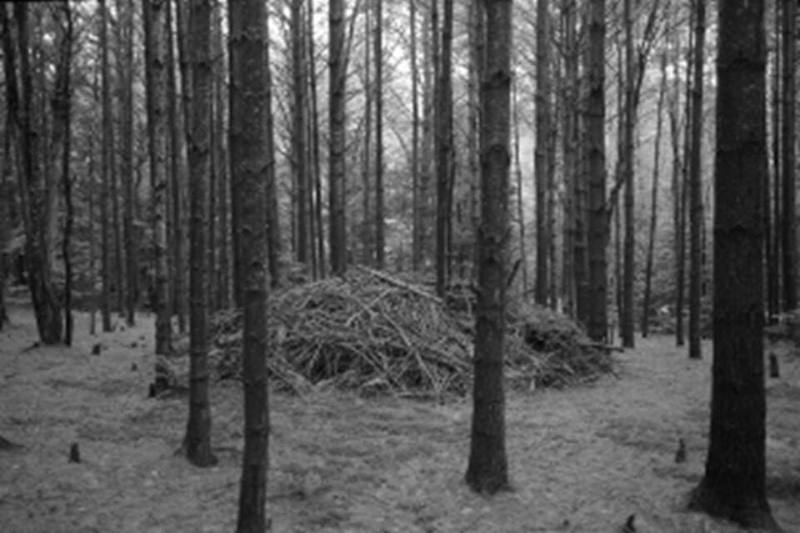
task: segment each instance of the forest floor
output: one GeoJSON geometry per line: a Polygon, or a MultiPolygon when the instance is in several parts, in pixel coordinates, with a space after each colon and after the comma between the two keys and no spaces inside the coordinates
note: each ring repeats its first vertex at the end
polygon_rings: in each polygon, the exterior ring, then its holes
{"type": "MultiPolygon", "coordinates": [[[[267,510],[275,532],[616,532],[630,514],[636,514],[637,532],[736,532],[737,527],[685,510],[687,494],[701,479],[707,442],[711,346],[705,342],[703,361],[690,362],[670,337],[637,338],[637,348],[615,356],[618,374],[578,388],[510,394],[507,404],[507,447],[514,490],[489,499],[471,493],[463,482],[469,446],[470,402],[466,399],[440,404],[390,398],[362,398],[350,393],[323,390],[302,398],[277,393],[271,397],[272,426],[267,510]],[[679,437],[687,441],[688,461],[676,465],[675,454],[679,437]]],[[[175,454],[182,440],[187,412],[187,398],[147,399],[154,361],[152,316],[140,315],[138,327],[95,336],[88,335],[88,315],[78,314],[74,347],[35,347],[36,329],[29,307],[11,307],[12,324],[0,331],[0,435],[24,447],[0,453],[0,531],[7,533],[150,532],[229,532],[235,529],[242,443],[241,384],[230,380],[212,386],[213,444],[220,464],[209,469],[197,469],[175,454]],[[67,461],[72,442],[79,442],[82,463],[67,461]],[[90,353],[98,341],[103,347],[99,356],[90,353]]],[[[768,382],[768,490],[773,513],[786,532],[800,532],[800,353],[790,344],[771,347],[780,354],[782,377],[768,382]]]]}

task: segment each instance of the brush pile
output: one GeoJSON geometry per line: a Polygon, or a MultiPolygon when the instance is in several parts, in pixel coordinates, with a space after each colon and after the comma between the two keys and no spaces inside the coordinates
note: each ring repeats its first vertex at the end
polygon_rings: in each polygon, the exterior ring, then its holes
{"type": "MultiPolygon", "coordinates": [[[[467,394],[471,383],[472,363],[472,318],[463,312],[451,310],[423,286],[410,283],[384,273],[355,267],[343,278],[331,278],[290,288],[271,295],[269,306],[270,353],[268,363],[273,384],[284,390],[302,394],[319,387],[330,386],[357,390],[363,394],[389,393],[402,396],[439,397],[444,393],[467,394]]],[[[506,376],[510,387],[531,389],[541,386],[561,386],[593,379],[612,369],[608,353],[591,345],[579,328],[563,316],[529,305],[514,305],[510,308],[506,376]]],[[[224,311],[212,317],[212,347],[210,364],[220,379],[240,376],[242,321],[239,311],[224,311]]]]}

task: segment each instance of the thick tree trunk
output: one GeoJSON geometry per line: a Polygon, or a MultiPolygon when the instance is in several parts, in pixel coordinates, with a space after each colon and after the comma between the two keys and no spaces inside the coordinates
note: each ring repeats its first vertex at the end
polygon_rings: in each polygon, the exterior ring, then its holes
{"type": "Polygon", "coordinates": [[[690,265],[689,310],[689,358],[698,359],[702,358],[700,332],[702,259],[702,244],[703,216],[701,164],[703,97],[703,66],[705,23],[705,0],[694,0],[695,14],[694,79],[692,98],[692,148],[690,165],[690,265]]]}
{"type": "Polygon", "coordinates": [[[210,0],[190,0],[189,31],[192,77],[192,118],[189,153],[190,195],[190,264],[190,369],[189,414],[183,445],[188,459],[193,465],[204,467],[218,463],[212,452],[210,440],[211,424],[211,413],[209,401],[209,371],[207,358],[209,345],[208,322],[208,271],[207,226],[210,215],[207,211],[207,186],[210,174],[210,142],[212,109],[211,94],[211,63],[210,54],[211,32],[211,11],[210,0]]]}
{"type": "Polygon", "coordinates": [[[589,314],[587,327],[590,338],[599,342],[607,339],[607,279],[606,250],[609,228],[606,205],[605,132],[605,0],[591,0],[589,7],[589,50],[587,60],[588,89],[586,122],[588,145],[588,169],[589,191],[588,202],[589,216],[588,220],[589,292],[588,296],[589,314]]]}
{"type": "Polygon", "coordinates": [[[229,0],[230,78],[230,116],[231,182],[240,192],[234,196],[233,210],[236,214],[234,229],[240,262],[236,275],[242,276],[241,280],[244,327],[243,338],[243,365],[245,404],[245,439],[237,525],[237,533],[262,533],[267,526],[265,509],[268,459],[269,415],[266,357],[267,350],[265,269],[267,234],[277,228],[267,229],[268,221],[264,207],[268,201],[269,181],[274,178],[271,168],[274,164],[271,124],[267,114],[270,110],[269,64],[266,4],[258,0],[229,0]]]}
{"type": "Polygon", "coordinates": [[[493,494],[509,487],[507,460],[505,446],[505,401],[503,383],[503,365],[506,293],[508,269],[509,195],[509,146],[510,102],[511,2],[504,0],[483,0],[486,17],[486,64],[481,86],[481,134],[482,140],[481,167],[481,225],[479,233],[478,296],[476,314],[476,326],[474,366],[473,409],[469,463],[466,475],[467,484],[478,493],[493,494]]]}
{"type": "Polygon", "coordinates": [[[18,144],[20,205],[26,237],[25,244],[25,264],[40,340],[45,344],[56,344],[62,341],[62,323],[61,310],[53,280],[51,252],[47,235],[53,216],[44,177],[37,159],[42,156],[39,146],[41,133],[37,131],[33,117],[33,87],[29,52],[28,5],[24,3],[17,3],[12,6],[16,25],[14,31],[8,19],[7,7],[2,5],[3,39],[7,113],[13,118],[13,127],[18,144]],[[19,54],[19,82],[17,76],[17,54],[19,54]]]}
{"type": "Polygon", "coordinates": [[[763,233],[762,194],[767,164],[765,109],[765,79],[766,47],[763,22],[764,1],[730,0],[719,4],[719,33],[717,123],[717,147],[715,163],[714,288],[714,334],[710,439],[703,480],[691,495],[690,508],[732,520],[747,528],[777,529],[765,493],[766,404],[764,378],[763,327],[763,233]]]}
{"type": "Polygon", "coordinates": [[[329,147],[329,181],[330,251],[332,272],[339,277],[345,273],[347,265],[347,249],[345,214],[346,201],[345,194],[346,121],[345,110],[346,71],[345,52],[344,0],[329,0],[329,80],[329,122],[330,126],[329,147]]]}
{"type": "Polygon", "coordinates": [[[547,305],[549,284],[548,278],[549,268],[548,264],[551,235],[547,209],[548,177],[548,158],[554,155],[550,151],[551,122],[550,111],[550,27],[549,0],[538,0],[536,15],[536,98],[535,152],[534,157],[536,201],[536,263],[535,302],[541,305],[547,305]]]}
{"type": "Polygon", "coordinates": [[[167,73],[166,4],[164,0],[147,0],[145,3],[146,31],[147,67],[148,125],[150,141],[150,163],[152,198],[153,226],[153,254],[155,266],[154,287],[154,308],[156,315],[156,341],[155,351],[158,355],[171,353],[171,332],[168,286],[168,268],[166,244],[167,229],[166,220],[167,198],[167,142],[166,105],[167,73]]]}

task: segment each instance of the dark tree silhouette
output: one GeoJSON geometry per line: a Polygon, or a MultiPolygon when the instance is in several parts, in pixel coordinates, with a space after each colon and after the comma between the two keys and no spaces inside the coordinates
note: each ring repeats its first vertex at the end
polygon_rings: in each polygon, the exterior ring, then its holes
{"type": "Polygon", "coordinates": [[[485,0],[477,16],[486,16],[486,60],[481,86],[481,134],[482,142],[481,165],[481,221],[478,233],[478,284],[474,365],[473,409],[470,453],[466,481],[472,489],[480,493],[493,494],[509,486],[505,439],[505,400],[503,386],[503,367],[506,291],[508,272],[508,254],[509,224],[508,201],[510,153],[509,149],[510,101],[511,2],[507,0],[485,0]]]}
{"type": "Polygon", "coordinates": [[[237,533],[262,533],[267,528],[265,509],[268,456],[269,414],[266,359],[267,343],[266,314],[266,261],[268,188],[273,157],[268,118],[270,95],[266,4],[259,0],[229,0],[230,78],[230,115],[229,144],[231,151],[231,179],[237,192],[233,197],[235,243],[240,264],[235,273],[240,279],[243,314],[243,356],[245,436],[237,527],[237,533]]]}
{"type": "Polygon", "coordinates": [[[764,315],[763,272],[763,215],[764,176],[767,171],[765,93],[766,44],[764,30],[764,1],[729,0],[719,3],[719,50],[717,62],[717,145],[715,162],[714,281],[714,335],[710,438],[704,478],[691,495],[690,507],[733,520],[746,527],[776,528],[765,494],[765,426],[766,408],[764,378],[763,327],[764,315]]]}

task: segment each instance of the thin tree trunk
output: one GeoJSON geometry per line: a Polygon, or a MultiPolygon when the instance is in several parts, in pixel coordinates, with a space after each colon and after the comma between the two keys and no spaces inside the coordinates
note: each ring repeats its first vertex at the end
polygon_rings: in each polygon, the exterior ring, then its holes
{"type": "Polygon", "coordinates": [[[305,44],[303,10],[304,0],[291,0],[292,66],[292,165],[296,196],[295,200],[296,210],[296,260],[308,268],[310,264],[310,214],[308,202],[309,192],[309,174],[307,168],[307,158],[306,139],[307,135],[306,118],[306,97],[305,92],[307,85],[305,44]]]}
{"type": "Polygon", "coordinates": [[[518,95],[515,79],[512,83],[512,103],[513,109],[512,113],[513,143],[513,153],[516,183],[516,193],[517,220],[519,235],[519,242],[520,265],[522,285],[522,294],[527,298],[528,287],[527,258],[525,238],[525,226],[524,207],[522,185],[522,173],[520,157],[520,125],[518,95]]]}
{"type": "Polygon", "coordinates": [[[346,149],[346,131],[345,101],[346,79],[344,9],[344,0],[329,0],[329,68],[330,72],[329,95],[330,134],[329,145],[329,200],[331,269],[336,276],[344,275],[347,266],[345,209],[346,201],[345,165],[346,149]]]}
{"type": "MultiPolygon", "coordinates": [[[[63,304],[64,304],[64,344],[71,347],[73,334],[72,295],[72,273],[71,240],[74,221],[74,213],[72,195],[72,178],[70,174],[71,134],[71,79],[70,75],[72,58],[73,34],[72,16],[68,2],[64,0],[60,7],[63,16],[59,63],[56,78],[56,93],[53,103],[53,115],[57,123],[54,127],[60,131],[61,141],[61,175],[65,206],[64,223],[62,245],[62,256],[65,272],[63,304]]],[[[4,282],[4,277],[0,277],[0,282],[4,282]]],[[[4,317],[0,316],[0,325],[4,317]]]]}
{"type": "MultiPolygon", "coordinates": [[[[420,193],[419,154],[420,128],[419,105],[419,71],[417,59],[417,27],[416,0],[409,0],[410,51],[412,94],[412,151],[411,162],[412,184],[412,209],[413,213],[412,240],[412,269],[415,273],[420,269],[422,261],[422,239],[423,222],[422,197],[420,193]]],[[[474,0],[470,5],[474,5],[474,0]]]]}
{"type": "Polygon", "coordinates": [[[702,358],[700,333],[702,258],[702,241],[703,215],[701,166],[703,83],[703,65],[705,22],[705,0],[694,0],[695,8],[694,79],[692,97],[692,145],[690,165],[690,276],[689,299],[689,358],[698,359],[702,358]]]}
{"type": "Polygon", "coordinates": [[[661,60],[661,80],[656,110],[656,130],[654,142],[653,177],[651,193],[651,208],[645,274],[645,286],[641,326],[642,336],[647,338],[649,331],[649,321],[651,313],[651,287],[654,257],[655,239],[657,223],[660,161],[660,149],[662,129],[662,113],[666,91],[667,75],[667,58],[666,53],[662,51],[661,60]]]}
{"type": "MultiPolygon", "coordinates": [[[[452,190],[450,185],[452,158],[452,43],[453,9],[452,0],[444,0],[443,18],[441,32],[441,47],[439,57],[440,61],[437,80],[435,119],[436,125],[435,143],[437,186],[436,235],[436,291],[439,296],[443,296],[448,283],[451,245],[449,234],[452,212],[452,190]]],[[[438,35],[434,32],[434,39],[438,39],[438,35]]],[[[439,24],[434,21],[434,28],[439,24]]]]}
{"type": "MultiPolygon", "coordinates": [[[[184,147],[179,134],[182,125],[184,129],[190,125],[183,114],[184,121],[178,121],[178,109],[174,49],[174,34],[172,20],[172,1],[168,0],[167,7],[168,47],[167,51],[168,87],[168,106],[167,110],[169,122],[175,126],[170,129],[170,206],[172,225],[171,239],[172,253],[172,269],[171,290],[173,306],[173,310],[177,316],[178,330],[182,333],[186,332],[187,299],[184,278],[184,239],[182,209],[183,186],[182,186],[184,147]]],[[[183,40],[180,20],[177,25],[179,43],[183,40]]],[[[184,83],[184,91],[188,84],[184,83]]],[[[175,11],[180,12],[180,7],[175,11]]]]}
{"type": "Polygon", "coordinates": [[[239,248],[237,255],[240,261],[235,274],[242,277],[240,283],[243,308],[243,351],[244,398],[245,436],[236,533],[263,533],[267,527],[265,508],[266,499],[269,433],[270,428],[266,362],[267,348],[266,284],[264,263],[268,259],[264,246],[277,228],[268,228],[268,219],[264,208],[272,199],[268,198],[269,181],[273,179],[274,156],[271,135],[268,37],[266,4],[259,0],[229,0],[230,78],[230,120],[231,180],[234,191],[239,190],[233,197],[235,243],[239,248]]]}
{"type": "Polygon", "coordinates": [[[319,277],[325,277],[326,271],[322,209],[322,186],[320,152],[320,141],[317,84],[316,59],[314,41],[314,8],[313,0],[308,0],[307,9],[307,26],[306,33],[308,41],[308,55],[310,68],[308,72],[310,99],[310,109],[309,126],[311,130],[311,156],[313,172],[314,190],[314,211],[313,216],[316,233],[314,239],[316,246],[316,254],[319,277]]]}
{"type": "MultiPolygon", "coordinates": [[[[270,286],[277,289],[282,283],[282,268],[280,262],[283,246],[280,228],[279,206],[277,190],[277,181],[275,172],[274,139],[274,124],[272,114],[272,78],[269,46],[265,46],[264,57],[266,64],[264,71],[266,88],[263,100],[266,116],[266,136],[264,148],[268,157],[266,169],[267,241],[267,258],[270,286]]],[[[238,187],[234,179],[233,145],[229,142],[231,162],[231,180],[232,200],[238,187]]],[[[235,247],[242,247],[238,243],[238,230],[233,230],[233,243],[235,247]]],[[[244,280],[244,273],[238,271],[234,262],[234,280],[239,276],[244,280]]],[[[232,209],[232,223],[235,228],[239,226],[234,222],[236,214],[232,209]]],[[[267,25],[265,40],[269,42],[269,26],[267,25]]],[[[236,303],[240,308],[243,304],[243,300],[236,299],[236,303]]],[[[232,108],[233,98],[230,94],[232,108]]],[[[234,260],[238,257],[236,252],[234,256],[234,260]]]]}
{"type": "Polygon", "coordinates": [[[108,44],[108,8],[105,0],[100,0],[100,40],[99,45],[101,49],[101,115],[102,125],[101,148],[101,179],[102,183],[100,203],[101,231],[101,254],[102,288],[101,304],[102,328],[104,332],[112,332],[111,313],[111,288],[110,235],[112,219],[109,215],[111,188],[110,165],[111,149],[110,145],[112,122],[110,103],[108,44]]]}
{"type": "Polygon", "coordinates": [[[229,237],[230,233],[228,192],[230,188],[229,183],[225,128],[225,116],[227,109],[225,97],[225,78],[226,66],[222,27],[223,11],[224,4],[220,1],[215,3],[212,14],[212,43],[214,120],[213,129],[215,142],[213,149],[216,154],[217,170],[217,185],[216,194],[218,202],[219,230],[219,263],[217,273],[209,269],[211,282],[215,284],[213,309],[227,309],[230,304],[230,250],[229,237]]]}
{"type": "Polygon", "coordinates": [[[768,174],[765,181],[764,210],[765,252],[765,261],[767,292],[767,316],[770,323],[774,321],[779,311],[778,269],[775,238],[780,232],[779,226],[773,226],[773,214],[778,215],[773,210],[772,200],[775,199],[775,193],[778,188],[780,165],[780,153],[779,143],[780,125],[779,118],[780,112],[779,101],[780,87],[779,83],[780,77],[779,59],[780,55],[780,27],[779,2],[773,3],[775,25],[773,55],[772,100],[772,125],[772,134],[771,138],[772,146],[772,177],[768,174]]]}
{"type": "Polygon", "coordinates": [[[634,255],[635,233],[634,208],[634,127],[635,122],[634,69],[634,60],[631,6],[631,0],[624,0],[625,52],[625,92],[624,147],[625,155],[623,160],[624,190],[625,233],[624,242],[624,267],[622,289],[622,303],[621,330],[622,346],[630,348],[634,347],[634,255]]]}
{"type": "Polygon", "coordinates": [[[385,238],[384,215],[383,153],[383,86],[382,82],[383,74],[383,39],[382,35],[383,19],[382,0],[374,0],[375,15],[374,40],[375,88],[375,259],[377,268],[382,270],[385,266],[385,238]]]}
{"type": "Polygon", "coordinates": [[[123,4],[123,0],[118,0],[117,8],[122,18],[122,30],[120,34],[120,47],[123,57],[120,63],[120,79],[122,104],[120,124],[121,158],[121,179],[123,184],[124,206],[123,223],[126,264],[126,297],[125,308],[128,327],[135,326],[135,310],[138,298],[138,262],[136,238],[134,231],[134,188],[133,159],[134,155],[133,138],[134,115],[133,110],[133,75],[134,5],[133,0],[128,0],[123,4]]]}
{"type": "Polygon", "coordinates": [[[481,165],[481,227],[479,233],[478,296],[476,314],[473,401],[469,464],[466,475],[467,484],[478,493],[493,494],[509,487],[507,460],[505,446],[505,400],[503,382],[503,365],[506,293],[508,269],[509,195],[509,151],[510,101],[511,3],[504,0],[483,0],[486,16],[486,64],[481,86],[481,134],[482,142],[481,165]]]}
{"type": "Polygon", "coordinates": [[[550,152],[551,118],[549,102],[550,94],[550,27],[549,0],[538,0],[536,15],[536,98],[535,152],[534,156],[536,199],[536,231],[537,229],[535,300],[539,305],[547,305],[548,297],[548,262],[551,236],[547,209],[548,179],[548,158],[554,156],[550,152]]]}
{"type": "MultiPolygon", "coordinates": [[[[678,257],[676,308],[676,345],[681,347],[684,343],[684,323],[686,260],[686,214],[689,184],[689,167],[691,134],[692,106],[692,87],[693,83],[691,79],[692,67],[694,59],[693,53],[694,45],[694,32],[689,32],[689,41],[686,58],[685,103],[684,117],[685,117],[683,161],[679,219],[680,223],[678,238],[678,257]]],[[[691,8],[690,12],[689,27],[694,28],[695,11],[691,8]]]]}
{"type": "Polygon", "coordinates": [[[783,80],[782,148],[782,251],[783,301],[785,310],[794,310],[797,306],[797,275],[796,271],[797,255],[797,242],[795,192],[795,126],[795,83],[796,11],[796,1],[784,0],[783,5],[782,30],[783,66],[782,70],[783,80]]]}
{"type": "MultiPolygon", "coordinates": [[[[373,241],[372,191],[371,182],[372,167],[371,163],[372,155],[371,147],[372,131],[372,106],[374,94],[371,79],[371,46],[364,46],[364,141],[362,159],[362,202],[363,218],[361,223],[362,261],[370,267],[373,263],[374,246],[373,241]]],[[[367,7],[364,14],[364,35],[369,35],[371,31],[372,17],[372,11],[367,7]]]]}

